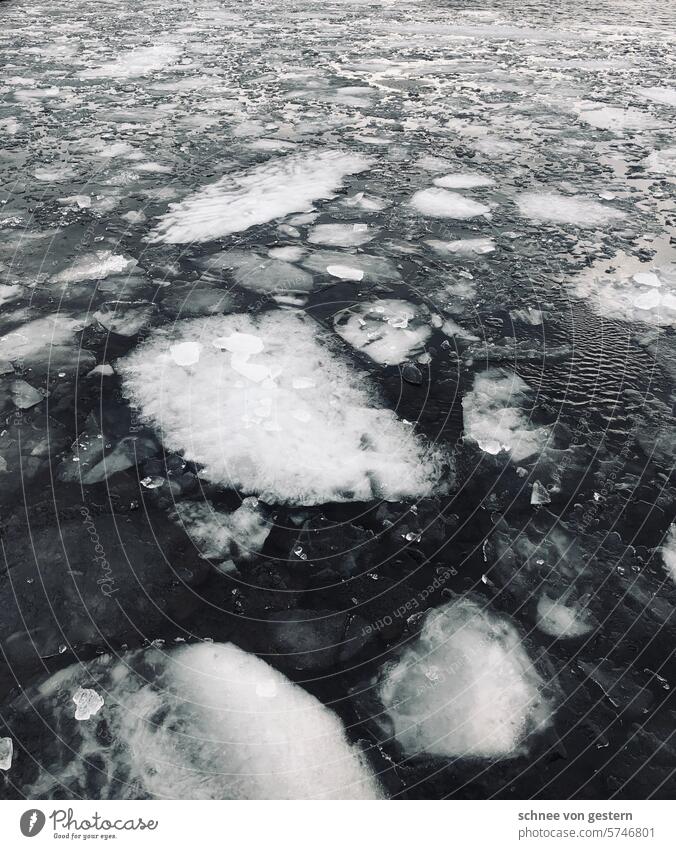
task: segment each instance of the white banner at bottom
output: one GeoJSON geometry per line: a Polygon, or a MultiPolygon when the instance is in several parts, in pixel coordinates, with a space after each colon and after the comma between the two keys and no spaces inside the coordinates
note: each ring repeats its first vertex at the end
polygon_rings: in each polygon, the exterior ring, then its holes
{"type": "Polygon", "coordinates": [[[439,802],[249,802],[145,801],[123,802],[29,802],[0,802],[0,831],[2,847],[20,847],[67,843],[126,847],[180,846],[200,848],[232,845],[266,849],[280,841],[297,849],[355,849],[376,844],[390,848],[446,845],[461,849],[471,845],[509,847],[631,846],[638,848],[676,847],[675,804],[669,801],[583,802],[474,801],[453,801],[439,802]]]}

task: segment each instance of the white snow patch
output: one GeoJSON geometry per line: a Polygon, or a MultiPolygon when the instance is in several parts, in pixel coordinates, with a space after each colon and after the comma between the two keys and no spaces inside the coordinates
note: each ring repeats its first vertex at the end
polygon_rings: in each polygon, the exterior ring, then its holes
{"type": "Polygon", "coordinates": [[[428,614],[420,634],[403,652],[397,664],[386,671],[381,681],[379,693],[383,706],[393,723],[396,740],[409,756],[424,753],[446,757],[504,759],[523,753],[525,740],[551,723],[551,709],[543,694],[544,683],[530,660],[518,632],[509,620],[487,611],[471,600],[457,599],[428,614]]]}
{"type": "Polygon", "coordinates": [[[516,198],[516,202],[523,216],[539,222],[551,222],[572,225],[583,228],[590,228],[600,226],[615,220],[626,218],[624,212],[585,198],[574,196],[567,196],[552,192],[532,192],[521,194],[516,198]]]}
{"type": "Polygon", "coordinates": [[[377,498],[392,500],[429,495],[438,483],[444,461],[390,411],[381,407],[364,376],[331,350],[330,337],[307,317],[280,309],[257,317],[242,314],[178,323],[172,331],[161,329],[118,364],[129,396],[140,407],[143,416],[158,427],[168,450],[182,451],[186,458],[203,466],[202,476],[214,482],[259,496],[268,503],[319,504],[334,501],[367,501],[377,498]],[[185,368],[176,365],[170,353],[171,346],[197,340],[203,346],[198,364],[185,368]],[[257,340],[241,350],[248,336],[257,340]]]}
{"type": "Polygon", "coordinates": [[[305,153],[277,158],[246,171],[229,174],[183,201],[170,207],[170,211],[162,217],[151,237],[151,242],[184,243],[217,239],[293,213],[308,211],[315,200],[332,198],[346,176],[366,170],[371,161],[362,155],[338,151],[325,151],[314,155],[305,153]]]}

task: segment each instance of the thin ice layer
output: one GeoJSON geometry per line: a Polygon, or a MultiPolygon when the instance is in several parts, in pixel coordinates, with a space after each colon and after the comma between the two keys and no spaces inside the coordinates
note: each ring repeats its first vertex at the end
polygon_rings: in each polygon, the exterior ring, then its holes
{"type": "Polygon", "coordinates": [[[47,679],[30,701],[54,733],[58,769],[49,761],[50,749],[38,752],[39,775],[21,789],[28,798],[52,798],[56,792],[75,785],[88,788],[77,795],[100,799],[168,798],[173,799],[234,799],[379,798],[379,784],[357,749],[349,744],[338,717],[317,700],[260,659],[229,644],[200,643],[167,652],[157,649],[129,653],[118,660],[108,654],[84,666],[78,663],[47,679]],[[94,721],[77,722],[67,693],[91,682],[107,696],[94,721]],[[106,734],[99,733],[103,722],[106,734]]]}
{"type": "Polygon", "coordinates": [[[281,309],[255,317],[243,314],[181,322],[171,331],[159,330],[119,364],[128,396],[138,405],[143,416],[159,429],[166,447],[203,466],[201,474],[212,482],[260,496],[266,502],[310,505],[336,501],[398,500],[429,495],[438,483],[443,465],[439,453],[430,449],[408,424],[402,423],[392,411],[382,408],[364,375],[331,350],[330,338],[311,319],[281,309]],[[199,356],[193,364],[184,367],[170,354],[176,345],[191,341],[199,345],[199,356]]]}
{"type": "Polygon", "coordinates": [[[509,620],[487,611],[471,600],[461,598],[429,613],[418,637],[405,649],[396,665],[386,671],[381,678],[379,692],[381,702],[393,725],[395,739],[409,756],[425,753],[445,757],[501,759],[520,754],[528,737],[547,726],[551,720],[551,709],[543,695],[544,683],[530,660],[518,632],[509,620]]]}
{"type": "Polygon", "coordinates": [[[366,170],[371,162],[360,154],[337,151],[324,151],[313,155],[306,152],[277,158],[247,170],[228,174],[212,185],[207,186],[180,203],[171,205],[169,211],[160,220],[151,237],[153,242],[183,243],[208,241],[224,237],[293,213],[308,211],[314,201],[332,198],[346,176],[366,170]]]}
{"type": "Polygon", "coordinates": [[[502,451],[510,453],[513,460],[520,461],[540,452],[546,444],[550,430],[545,426],[538,427],[533,425],[524,411],[525,394],[529,389],[528,385],[513,372],[497,369],[492,369],[475,376],[473,389],[462,400],[465,436],[476,442],[484,452],[495,455],[502,451]]]}

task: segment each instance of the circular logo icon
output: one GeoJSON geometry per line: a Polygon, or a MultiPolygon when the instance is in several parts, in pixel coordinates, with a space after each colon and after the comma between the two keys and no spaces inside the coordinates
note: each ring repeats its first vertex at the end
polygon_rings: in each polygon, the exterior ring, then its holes
{"type": "Polygon", "coordinates": [[[26,837],[33,837],[40,833],[45,824],[46,818],[44,813],[38,809],[30,809],[23,813],[20,819],[20,829],[22,834],[26,837]]]}

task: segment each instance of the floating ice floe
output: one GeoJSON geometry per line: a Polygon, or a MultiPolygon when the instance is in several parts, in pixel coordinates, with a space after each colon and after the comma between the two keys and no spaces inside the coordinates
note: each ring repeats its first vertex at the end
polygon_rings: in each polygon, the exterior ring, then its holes
{"type": "Polygon", "coordinates": [[[662,555],[664,567],[669,577],[676,583],[676,526],[672,525],[667,534],[662,550],[662,555]]]}
{"type": "Polygon", "coordinates": [[[330,275],[339,279],[357,282],[361,281],[364,276],[364,271],[361,269],[346,265],[339,265],[335,264],[326,266],[326,272],[330,275]]]}
{"type": "Polygon", "coordinates": [[[481,174],[465,173],[453,173],[441,177],[435,178],[433,182],[435,186],[448,189],[463,189],[479,187],[486,187],[494,184],[494,180],[481,174]]]}
{"type": "Polygon", "coordinates": [[[51,277],[53,283],[73,284],[91,280],[100,280],[112,275],[121,274],[131,270],[137,265],[137,261],[131,258],[116,254],[109,250],[105,250],[92,253],[79,258],[75,264],[51,277]]]}
{"type": "Polygon", "coordinates": [[[327,273],[333,276],[342,276],[342,279],[363,279],[368,282],[398,281],[401,277],[400,273],[390,260],[385,257],[335,251],[318,250],[310,253],[302,261],[303,268],[319,273],[327,273]],[[335,269],[349,269],[349,276],[335,273],[335,269]],[[361,272],[362,276],[357,278],[357,272],[361,272]]]}
{"type": "Polygon", "coordinates": [[[79,73],[80,78],[85,79],[111,78],[118,79],[145,76],[175,63],[183,52],[179,44],[165,43],[151,46],[138,48],[128,51],[109,63],[98,67],[85,69],[79,73]]]}
{"type": "Polygon", "coordinates": [[[59,728],[54,752],[42,750],[34,755],[44,768],[21,789],[29,798],[53,798],[56,791],[78,781],[94,798],[245,799],[374,799],[383,796],[377,780],[358,747],[349,743],[338,717],[316,699],[260,659],[229,644],[202,643],[167,651],[153,648],[124,655],[119,660],[107,654],[86,665],[86,671],[101,691],[109,695],[100,715],[106,722],[106,735],[101,735],[96,723],[69,722],[62,693],[83,677],[81,663],[61,671],[43,683],[32,699],[47,727],[59,728]],[[55,757],[60,765],[56,771],[50,757],[55,757]]]}
{"type": "Polygon", "coordinates": [[[607,274],[592,275],[588,273],[581,276],[573,284],[573,290],[576,296],[588,300],[599,314],[628,322],[638,322],[668,327],[676,327],[676,262],[662,267],[620,278],[615,278],[607,274]]]}
{"type": "Polygon", "coordinates": [[[89,719],[100,711],[104,704],[103,698],[94,689],[79,687],[73,695],[72,700],[76,706],[74,718],[79,721],[84,721],[89,719]]]}
{"type": "Polygon", "coordinates": [[[672,147],[653,151],[645,160],[647,170],[652,173],[676,177],[676,147],[672,147]]]}
{"type": "Polygon", "coordinates": [[[221,560],[231,558],[246,560],[251,558],[261,551],[271,530],[271,525],[262,513],[257,497],[248,497],[243,500],[239,508],[227,515],[217,510],[209,502],[183,502],[176,505],[177,518],[187,533],[196,543],[203,557],[213,560],[221,560]]]}
{"type": "Polygon", "coordinates": [[[578,116],[580,121],[598,129],[610,131],[618,135],[640,132],[644,130],[663,128],[664,123],[649,112],[645,112],[631,107],[613,107],[602,103],[584,102],[578,107],[578,116]]]}
{"type": "Polygon", "coordinates": [[[549,635],[560,639],[567,638],[576,638],[591,632],[594,628],[594,624],[589,620],[584,609],[566,604],[565,600],[553,600],[545,593],[538,601],[537,608],[537,625],[540,630],[549,635]]]}
{"type": "Polygon", "coordinates": [[[0,769],[7,771],[11,768],[13,757],[13,740],[9,737],[2,737],[0,740],[0,769]]]}
{"type": "Polygon", "coordinates": [[[395,666],[386,668],[379,685],[380,702],[393,725],[396,740],[408,755],[428,754],[452,758],[504,759],[521,754],[528,738],[551,723],[551,707],[544,695],[545,684],[530,659],[517,630],[509,620],[488,611],[469,599],[458,599],[428,613],[419,636],[405,649],[395,666]]]}
{"type": "Polygon", "coordinates": [[[546,445],[549,435],[549,428],[545,426],[538,427],[532,424],[523,409],[529,387],[519,376],[512,372],[499,369],[493,369],[475,376],[473,389],[462,400],[465,436],[476,442],[484,452],[495,455],[503,451],[510,453],[512,460],[520,461],[540,452],[546,445]]]}
{"type": "Polygon", "coordinates": [[[310,231],[308,241],[313,244],[342,247],[357,247],[370,241],[374,238],[375,232],[365,224],[336,224],[322,224],[314,226],[310,231]]]}
{"type": "Polygon", "coordinates": [[[442,254],[457,254],[463,256],[469,256],[486,254],[494,251],[496,246],[493,239],[485,237],[446,241],[438,240],[426,240],[426,243],[436,251],[442,254]]]}
{"type": "Polygon", "coordinates": [[[332,198],[345,177],[366,170],[371,161],[362,155],[338,151],[323,151],[313,155],[307,152],[277,158],[242,172],[228,174],[215,183],[204,188],[180,203],[171,206],[169,212],[162,217],[151,236],[151,242],[183,243],[208,241],[224,237],[290,214],[309,210],[315,200],[332,198]]]}
{"type": "Polygon", "coordinates": [[[208,258],[203,264],[210,273],[222,269],[229,269],[240,286],[256,292],[282,295],[289,292],[310,292],[313,287],[313,275],[282,258],[262,257],[254,253],[233,250],[220,253],[208,258]]]}
{"type": "Polygon", "coordinates": [[[664,87],[656,87],[641,88],[637,89],[637,93],[657,103],[668,106],[676,107],[676,88],[664,87]]]}
{"type": "Polygon", "coordinates": [[[333,351],[330,336],[311,320],[296,313],[278,310],[257,317],[242,314],[177,323],[172,330],[159,330],[118,364],[126,390],[145,418],[159,429],[166,447],[203,466],[202,475],[213,482],[259,496],[268,503],[317,504],[334,501],[367,501],[377,498],[391,500],[428,495],[438,485],[445,461],[391,411],[382,408],[364,375],[333,351]],[[178,365],[171,353],[173,345],[196,341],[201,347],[199,361],[186,367],[178,365]]]}
{"type": "Polygon", "coordinates": [[[616,220],[625,218],[625,213],[616,209],[582,197],[564,195],[553,192],[529,192],[517,196],[516,201],[522,216],[538,222],[549,222],[572,225],[583,228],[590,228],[600,226],[616,220]]]}
{"type": "Polygon", "coordinates": [[[455,192],[437,187],[417,191],[412,197],[410,202],[411,206],[423,215],[433,217],[459,219],[467,219],[482,215],[490,215],[490,208],[485,205],[464,197],[455,192]]]}
{"type": "Polygon", "coordinates": [[[334,326],[338,334],[355,348],[362,351],[377,363],[394,365],[402,363],[414,354],[420,353],[432,332],[431,317],[426,309],[401,300],[391,299],[381,299],[370,302],[360,303],[338,312],[334,318],[334,326]]]}

